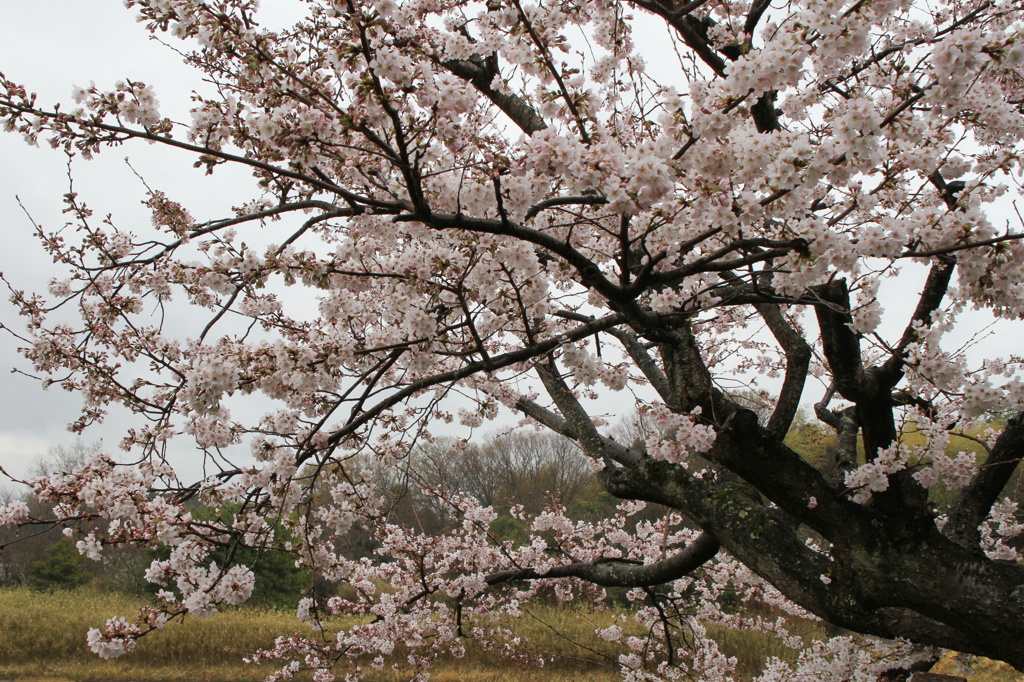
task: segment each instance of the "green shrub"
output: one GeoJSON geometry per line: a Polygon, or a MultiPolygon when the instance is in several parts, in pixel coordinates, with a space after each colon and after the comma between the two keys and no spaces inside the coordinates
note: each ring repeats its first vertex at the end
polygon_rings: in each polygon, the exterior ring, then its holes
{"type": "Polygon", "coordinates": [[[29,576],[30,586],[38,590],[69,589],[81,586],[88,582],[91,576],[86,570],[85,560],[78,551],[74,541],[70,538],[64,537],[52,545],[43,559],[33,563],[29,576]]]}

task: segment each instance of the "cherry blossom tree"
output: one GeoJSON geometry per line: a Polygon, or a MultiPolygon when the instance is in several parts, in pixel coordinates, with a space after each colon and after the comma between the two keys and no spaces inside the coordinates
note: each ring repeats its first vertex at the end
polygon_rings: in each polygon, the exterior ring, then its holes
{"type": "Polygon", "coordinates": [[[214,549],[275,546],[325,580],[349,584],[348,597],[303,600],[297,616],[315,625],[338,613],[373,616],[335,635],[285,638],[256,658],[280,661],[282,676],[311,667],[320,681],[387,664],[397,649],[419,672],[441,653],[462,655],[465,638],[526,657],[508,623],[540,588],[601,600],[604,587],[629,587],[630,621],[597,633],[623,647],[617,662],[625,679],[730,678],[734,664],[706,635],[705,622],[786,630],[718,607],[725,586],[875,639],[809,641],[795,668],[775,660],[760,679],[870,679],[946,648],[994,657],[1024,670],[1024,566],[1012,539],[1024,531],[1015,504],[1000,497],[1024,450],[1022,356],[989,357],[961,352],[971,314],[1013,321],[1024,315],[1024,233],[1011,208],[1019,196],[1024,133],[1024,12],[1016,0],[598,0],[307,0],[308,17],[287,30],[262,29],[254,0],[127,0],[147,30],[177,45],[213,88],[194,95],[190,123],[163,117],[153,87],[138,80],[75,89],[73,103],[50,107],[6,74],[0,81],[0,115],[8,131],[86,159],[111,147],[146,141],[191,154],[216,188],[221,167],[246,167],[259,185],[230,215],[194,217],[182,188],[146,188],[153,225],[124,229],[96,217],[74,191],[64,196],[70,227],[38,229],[60,271],[46,295],[12,291],[26,325],[24,353],[37,373],[84,398],[79,431],[119,404],[136,416],[117,454],[94,457],[75,473],[33,479],[36,496],[56,503],[56,519],[35,519],[17,500],[1,507],[4,523],[54,523],[102,517],[107,530],[76,538],[79,550],[92,558],[116,544],[167,545],[170,558],[153,562],[147,579],[165,586],[159,605],[90,633],[90,645],[104,658],[125,653],[140,636],[186,614],[202,617],[247,599],[254,585],[250,568],[207,561],[214,549]],[[414,444],[510,415],[575,440],[607,491],[622,501],[618,513],[601,521],[574,521],[555,505],[536,515],[513,509],[532,534],[529,543],[502,542],[489,530],[495,511],[440,486],[431,490],[451,515],[447,531],[429,535],[390,522],[365,470],[367,460],[404,469],[414,444]],[[803,401],[837,433],[836,462],[825,475],[782,442],[803,401]],[[167,453],[191,439],[205,461],[205,479],[182,480],[167,453]],[[637,411],[654,427],[643,442],[613,439],[609,418],[637,411]],[[356,526],[374,535],[375,558],[347,556],[335,541],[356,526]],[[228,521],[198,521],[186,509],[190,499],[235,510],[228,521]],[[192,334],[166,322],[183,310],[206,321],[192,334]],[[966,432],[998,413],[1010,417],[978,438],[966,432]],[[636,519],[648,502],[669,510],[657,521],[636,519]],[[764,420],[741,398],[766,395],[764,420]],[[299,305],[298,286],[314,292],[315,307],[299,305]]]}

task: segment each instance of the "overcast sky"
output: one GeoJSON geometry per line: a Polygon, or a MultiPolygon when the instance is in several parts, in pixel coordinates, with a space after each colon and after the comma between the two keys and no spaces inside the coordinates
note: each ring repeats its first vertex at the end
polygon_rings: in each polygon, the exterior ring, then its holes
{"type": "MultiPolygon", "coordinates": [[[[0,72],[40,93],[39,103],[48,106],[58,101],[69,102],[72,84],[108,84],[128,76],[146,80],[143,71],[169,78],[187,79],[189,74],[167,50],[149,41],[130,13],[117,2],[78,2],[74,0],[35,0],[31,2],[4,2],[0,23],[0,72]]],[[[34,291],[44,287],[55,269],[32,235],[32,224],[19,205],[18,198],[35,221],[51,228],[63,225],[60,200],[67,187],[64,154],[47,149],[28,148],[19,136],[0,132],[0,211],[4,240],[0,255],[0,270],[16,286],[34,291]]],[[[74,438],[64,427],[75,418],[79,401],[67,393],[53,389],[44,392],[35,380],[8,372],[13,367],[29,368],[15,352],[18,343],[6,333],[0,336],[0,366],[4,371],[0,393],[0,463],[15,477],[24,474],[30,461],[54,445],[72,443],[74,438]]],[[[80,164],[76,182],[89,194],[103,184],[100,169],[80,164]]],[[[20,323],[3,292],[0,321],[13,327],[20,323]]],[[[116,152],[100,162],[107,167],[125,154],[116,152]]],[[[111,433],[88,436],[88,440],[115,438],[111,433]]]]}
{"type": "MultiPolygon", "coordinates": [[[[141,80],[154,86],[164,114],[178,120],[187,119],[188,93],[203,86],[197,74],[182,64],[176,53],[153,41],[120,2],[84,2],[80,0],[33,0],[29,2],[6,1],[0,10],[0,72],[40,94],[39,104],[47,107],[58,101],[69,106],[72,87],[94,82],[103,89],[122,79],[141,80]]],[[[219,174],[213,183],[191,167],[191,159],[186,153],[142,145],[104,151],[95,161],[74,163],[75,188],[99,216],[110,212],[119,226],[129,227],[134,223],[150,223],[140,203],[144,188],[122,159],[130,153],[133,166],[155,187],[173,190],[172,197],[183,199],[196,216],[207,218],[225,214],[231,205],[246,199],[245,180],[238,178],[237,192],[229,191],[232,180],[219,174]]],[[[51,229],[62,226],[61,197],[68,190],[65,156],[57,151],[27,147],[19,136],[0,132],[0,216],[4,238],[0,254],[0,269],[19,289],[44,290],[55,269],[32,235],[32,224],[17,199],[37,222],[51,229]]],[[[0,336],[0,465],[16,476],[24,475],[33,460],[53,446],[75,442],[64,427],[77,416],[79,399],[58,389],[43,391],[37,381],[6,371],[13,367],[29,368],[16,353],[17,342],[6,333],[0,336]]],[[[111,449],[117,446],[125,421],[113,418],[107,424],[85,435],[86,442],[103,439],[111,449]]],[[[297,7],[297,0],[265,0],[266,8],[273,11],[279,24],[297,7]]],[[[4,292],[0,299],[0,322],[17,328],[18,322],[4,292]]],[[[990,336],[983,344],[988,351],[1013,350],[1001,347],[1017,336],[1003,334],[990,336]]],[[[914,296],[905,296],[901,302],[912,308],[914,296]]]]}
{"type": "MultiPolygon", "coordinates": [[[[58,102],[70,106],[72,86],[94,83],[105,90],[118,80],[140,80],[155,87],[164,114],[176,120],[188,120],[189,92],[204,87],[198,75],[168,48],[152,40],[121,2],[83,2],[79,0],[34,0],[30,2],[4,2],[0,11],[0,72],[40,94],[38,104],[47,108],[58,102]]],[[[18,135],[0,132],[0,218],[5,242],[0,250],[0,270],[18,288],[41,291],[57,270],[32,235],[32,220],[52,230],[63,226],[61,196],[68,191],[67,160],[61,151],[28,147],[18,135]]],[[[130,154],[132,165],[155,188],[170,188],[201,216],[224,215],[231,205],[245,200],[244,175],[238,193],[225,192],[223,181],[214,188],[193,166],[187,153],[140,144],[105,151],[93,161],[74,162],[74,187],[98,216],[112,213],[117,225],[127,228],[149,219],[139,201],[144,198],[143,187],[123,159],[130,154]]],[[[36,380],[7,372],[14,367],[30,369],[15,351],[19,343],[8,334],[0,334],[0,464],[14,476],[23,475],[32,461],[52,446],[73,444],[75,437],[65,426],[76,417],[80,400],[54,387],[45,392],[36,380]]],[[[125,423],[109,423],[85,435],[86,442],[101,440],[115,448],[125,423]]],[[[0,322],[16,328],[19,323],[5,290],[0,298],[0,322]]],[[[265,4],[278,13],[295,6],[294,0],[273,0],[265,4]]]]}

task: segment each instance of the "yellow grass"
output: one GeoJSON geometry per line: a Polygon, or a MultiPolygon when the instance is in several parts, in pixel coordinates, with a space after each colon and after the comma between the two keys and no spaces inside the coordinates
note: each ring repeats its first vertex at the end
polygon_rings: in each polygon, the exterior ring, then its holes
{"type": "Polygon", "coordinates": [[[956,655],[949,651],[931,671],[936,673],[954,676],[963,676],[970,682],[1024,682],[1024,675],[1003,662],[995,661],[981,657],[969,657],[968,664],[973,673],[968,674],[969,670],[964,668],[958,663],[956,655]]]}
{"type": "MultiPolygon", "coordinates": [[[[38,682],[64,680],[234,682],[262,679],[273,670],[273,665],[253,666],[241,661],[246,654],[271,645],[276,637],[296,633],[309,634],[290,612],[248,608],[217,614],[208,619],[169,623],[164,630],[142,638],[134,652],[108,662],[98,658],[86,646],[86,633],[90,627],[101,627],[107,618],[120,615],[131,618],[142,601],[84,588],[74,592],[39,593],[23,589],[0,590],[0,677],[38,682]]],[[[536,640],[538,648],[549,652],[545,669],[527,671],[507,660],[480,650],[470,650],[466,658],[441,660],[434,669],[433,680],[477,682],[567,681],[586,671],[587,679],[601,682],[617,679],[611,665],[593,653],[579,650],[554,632],[563,629],[568,637],[596,648],[604,645],[607,655],[618,655],[613,646],[598,639],[592,629],[612,624],[610,611],[588,615],[569,609],[539,607],[544,623],[527,615],[516,624],[519,634],[536,640]]],[[[408,671],[366,671],[367,682],[388,682],[408,679],[408,671]]]]}
{"type": "MultiPolygon", "coordinates": [[[[164,631],[142,638],[135,652],[108,662],[98,658],[86,647],[86,631],[91,627],[99,627],[111,616],[133,616],[141,600],[100,592],[87,587],[75,592],[38,593],[23,589],[0,590],[0,678],[16,678],[21,682],[143,681],[152,682],[239,682],[264,679],[274,666],[257,667],[241,662],[244,655],[271,644],[276,636],[307,633],[291,612],[246,608],[219,614],[207,619],[168,624],[164,631]]],[[[583,605],[540,605],[533,606],[511,624],[517,634],[530,644],[530,654],[544,657],[544,668],[527,668],[478,648],[469,648],[463,659],[443,658],[432,668],[432,680],[439,682],[566,682],[582,679],[595,682],[611,682],[618,679],[615,661],[622,647],[599,639],[593,631],[617,623],[629,629],[615,609],[597,609],[583,605]]],[[[753,630],[740,631],[708,627],[724,654],[738,657],[740,677],[747,680],[759,673],[764,662],[774,656],[791,661],[795,655],[771,635],[753,630]]],[[[969,682],[1024,682],[1023,676],[1004,665],[978,658],[969,682]]],[[[365,670],[366,682],[403,682],[409,679],[409,670],[386,668],[381,671],[365,670]]],[[[807,640],[824,635],[821,625],[801,623],[799,633],[807,640]]],[[[960,675],[951,656],[937,665],[935,672],[960,675]]]]}
{"type": "Polygon", "coordinates": [[[141,602],[127,597],[85,589],[73,592],[38,593],[22,589],[0,590],[0,676],[37,679],[114,680],[189,680],[200,681],[260,679],[270,668],[257,669],[242,663],[243,654],[270,645],[276,636],[295,632],[299,623],[287,613],[264,610],[249,610],[224,613],[205,620],[191,619],[183,623],[170,623],[163,632],[142,638],[133,654],[109,661],[101,660],[86,647],[86,633],[90,627],[101,627],[107,618],[117,616],[132,618],[141,602]]]}

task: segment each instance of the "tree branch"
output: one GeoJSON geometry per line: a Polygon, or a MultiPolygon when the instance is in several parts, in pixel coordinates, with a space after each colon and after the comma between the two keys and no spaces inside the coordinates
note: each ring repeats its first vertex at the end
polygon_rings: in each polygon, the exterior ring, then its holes
{"type": "Polygon", "coordinates": [[[980,525],[988,514],[1000,493],[1024,457],[1024,412],[1020,412],[1010,419],[997,440],[988,458],[969,486],[960,493],[952,505],[944,534],[963,545],[976,547],[980,541],[980,525]]]}
{"type": "MultiPolygon", "coordinates": [[[[520,396],[516,401],[514,407],[541,424],[554,431],[574,441],[579,442],[579,434],[566,419],[528,398],[520,396]]],[[[601,447],[600,455],[605,455],[614,461],[626,466],[632,466],[640,463],[641,455],[609,438],[599,435],[601,447]]]]}
{"type": "Polygon", "coordinates": [[[533,569],[514,569],[492,573],[484,579],[490,586],[509,581],[566,578],[579,578],[606,587],[648,587],[664,584],[684,577],[709,561],[716,555],[720,547],[718,542],[710,533],[704,532],[682,550],[670,557],[654,563],[642,565],[626,563],[584,563],[580,562],[554,567],[543,573],[533,569]]]}
{"type": "Polygon", "coordinates": [[[783,384],[774,410],[767,425],[767,429],[774,437],[783,438],[788,431],[798,411],[812,355],[810,346],[785,318],[779,305],[771,303],[759,303],[754,306],[785,353],[786,361],[786,369],[783,384]]]}
{"type": "Polygon", "coordinates": [[[837,411],[833,411],[827,408],[827,403],[823,401],[814,405],[815,414],[818,419],[830,426],[836,431],[837,439],[836,451],[834,458],[837,469],[837,477],[836,484],[841,486],[845,477],[845,473],[857,467],[857,438],[860,427],[855,407],[850,407],[837,411]]]}
{"type": "Polygon", "coordinates": [[[726,63],[711,46],[706,36],[706,28],[702,27],[701,22],[687,13],[682,13],[672,7],[670,3],[657,0],[631,0],[633,4],[660,17],[679,34],[685,44],[693,50],[704,63],[712,69],[717,76],[725,76],[726,63]]]}
{"type": "MultiPolygon", "coordinates": [[[[147,130],[138,130],[94,120],[75,120],[74,124],[85,130],[93,129],[130,138],[136,138],[177,148],[203,156],[208,156],[264,171],[272,175],[293,179],[329,193],[337,195],[354,206],[364,206],[380,209],[383,214],[397,213],[410,208],[407,202],[383,201],[359,195],[343,188],[328,179],[320,178],[251,158],[189,143],[153,133],[147,130]]],[[[11,100],[0,99],[0,107],[6,107],[20,114],[30,114],[56,123],[67,121],[66,115],[55,112],[49,112],[20,104],[11,100]]],[[[81,136],[67,129],[66,135],[77,138],[81,136]]]]}
{"type": "MultiPolygon", "coordinates": [[[[521,349],[494,356],[486,360],[470,363],[458,369],[431,376],[412,382],[353,418],[342,427],[332,432],[327,439],[326,447],[335,447],[345,438],[354,433],[359,427],[375,418],[386,410],[428,388],[444,383],[466,378],[481,372],[492,372],[545,354],[566,343],[583,338],[623,322],[624,318],[621,314],[613,313],[588,324],[521,349]]],[[[300,465],[314,453],[310,451],[297,458],[300,465]]]]}
{"type": "Polygon", "coordinates": [[[744,32],[748,34],[752,34],[765,11],[771,6],[771,0],[753,0],[746,18],[744,25],[744,32]]]}
{"type": "Polygon", "coordinates": [[[659,350],[661,355],[670,395],[674,400],[668,406],[676,412],[688,412],[699,406],[704,410],[704,416],[712,421],[717,417],[724,419],[725,415],[714,415],[714,401],[715,393],[711,375],[701,355],[700,350],[689,323],[685,322],[670,332],[658,335],[666,337],[659,340],[659,350]]]}
{"type": "Polygon", "coordinates": [[[607,199],[601,195],[594,194],[594,195],[555,197],[538,202],[529,208],[524,218],[524,222],[528,222],[543,210],[554,207],[568,205],[602,205],[607,203],[607,199]]]}
{"type": "Polygon", "coordinates": [[[455,75],[466,80],[503,112],[525,133],[531,136],[535,133],[547,128],[547,124],[539,114],[527,101],[513,94],[496,90],[492,86],[495,77],[499,76],[496,54],[485,58],[474,54],[469,59],[441,61],[441,65],[455,75]]]}
{"type": "Polygon", "coordinates": [[[857,402],[864,393],[865,371],[862,362],[858,336],[850,327],[851,322],[849,294],[845,280],[837,279],[815,288],[814,292],[820,297],[823,303],[815,307],[815,312],[821,334],[824,355],[831,369],[835,388],[843,397],[852,402],[857,402]]]}
{"type": "Polygon", "coordinates": [[[919,324],[927,325],[931,324],[931,316],[939,307],[948,289],[955,266],[955,261],[948,259],[933,262],[915,310],[896,347],[892,349],[892,354],[878,370],[878,377],[881,384],[891,389],[903,378],[905,362],[903,356],[906,348],[919,337],[915,327],[919,324]]]}
{"type": "MultiPolygon", "coordinates": [[[[649,352],[647,347],[637,335],[621,327],[613,327],[604,331],[620,341],[631,358],[666,404],[673,405],[676,401],[666,376],[649,352]]],[[[560,311],[555,313],[557,316],[581,322],[588,322],[594,319],[589,316],[568,311],[560,311]]]]}
{"type": "Polygon", "coordinates": [[[586,453],[594,457],[601,457],[603,448],[603,439],[590,417],[566,383],[555,365],[553,358],[549,358],[547,363],[539,362],[535,365],[535,369],[546,390],[576,435],[576,439],[586,453]]]}
{"type": "Polygon", "coordinates": [[[649,352],[647,348],[638,336],[620,327],[608,329],[608,333],[620,341],[631,358],[666,404],[673,405],[676,401],[666,376],[649,352]]]}

